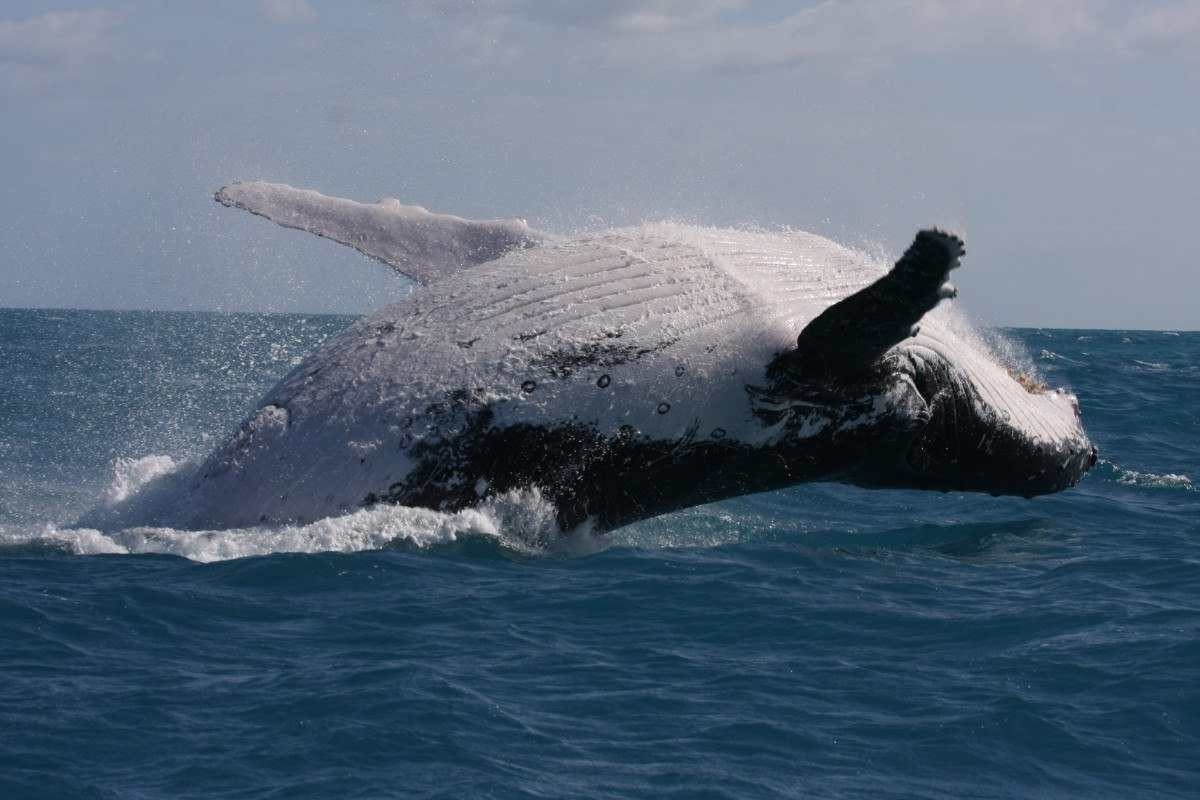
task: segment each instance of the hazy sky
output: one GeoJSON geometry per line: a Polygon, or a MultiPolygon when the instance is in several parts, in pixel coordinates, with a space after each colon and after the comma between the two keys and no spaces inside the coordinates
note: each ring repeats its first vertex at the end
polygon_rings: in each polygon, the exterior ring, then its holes
{"type": "Polygon", "coordinates": [[[732,0],[559,0],[138,2],[97,5],[0,0],[0,306],[364,311],[407,292],[407,281],[348,249],[215,205],[212,190],[235,179],[266,178],[365,200],[388,196],[469,217],[524,216],[536,227],[565,231],[668,217],[704,223],[795,227],[896,254],[920,226],[943,224],[966,234],[970,256],[957,278],[964,307],[976,317],[1007,325],[1200,328],[1200,273],[1195,260],[1200,214],[1200,0],[827,0],[821,3],[732,0]]]}

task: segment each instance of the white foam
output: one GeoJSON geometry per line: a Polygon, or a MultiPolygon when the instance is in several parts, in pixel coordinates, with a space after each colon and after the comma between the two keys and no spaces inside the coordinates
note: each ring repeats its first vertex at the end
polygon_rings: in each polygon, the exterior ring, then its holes
{"type": "Polygon", "coordinates": [[[103,502],[107,505],[113,505],[124,501],[139,491],[149,483],[178,469],[181,464],[168,455],[151,455],[138,458],[118,457],[113,466],[113,478],[103,495],[103,502]]]}
{"type": "Polygon", "coordinates": [[[1123,485],[1151,488],[1175,488],[1190,491],[1194,490],[1193,480],[1187,475],[1175,473],[1167,473],[1159,474],[1126,469],[1115,463],[1106,459],[1100,459],[1099,464],[1115,473],[1116,482],[1123,485]]]}
{"type": "Polygon", "coordinates": [[[1172,473],[1159,474],[1146,473],[1130,470],[1120,470],[1118,475],[1117,482],[1126,485],[1157,488],[1182,488],[1188,490],[1193,490],[1193,482],[1187,475],[1172,473]]]}
{"type": "Polygon", "coordinates": [[[502,547],[532,555],[565,547],[572,551],[596,546],[588,531],[579,531],[563,539],[556,522],[556,508],[536,490],[509,492],[489,499],[477,507],[450,513],[411,507],[382,505],[301,525],[262,526],[224,530],[183,530],[167,527],[138,526],[108,531],[87,527],[74,528],[51,525],[13,529],[0,528],[0,547],[40,546],[58,548],[79,555],[118,554],[169,554],[204,563],[279,553],[359,552],[399,545],[427,548],[456,542],[463,537],[479,536],[493,539],[502,547]]]}
{"type": "Polygon", "coordinates": [[[62,528],[56,525],[48,523],[39,526],[11,528],[0,526],[0,548],[27,547],[46,547],[65,550],[80,554],[123,554],[129,552],[107,535],[99,530],[62,528]]]}

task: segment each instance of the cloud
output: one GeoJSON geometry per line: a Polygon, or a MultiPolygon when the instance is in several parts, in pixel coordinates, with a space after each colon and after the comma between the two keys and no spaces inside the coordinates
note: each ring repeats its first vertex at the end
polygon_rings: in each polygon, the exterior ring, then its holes
{"type": "Polygon", "coordinates": [[[1185,0],[1148,9],[1144,9],[1127,24],[1122,40],[1129,48],[1136,51],[1150,51],[1158,49],[1187,49],[1194,53],[1200,46],[1200,0],[1185,0]]]}
{"type": "Polygon", "coordinates": [[[636,31],[649,32],[687,28],[713,22],[724,14],[748,7],[753,0],[590,0],[586,3],[575,0],[412,0],[407,5],[409,11],[424,16],[452,16],[462,21],[490,24],[507,22],[586,31],[636,31]]]}
{"type": "Polygon", "coordinates": [[[120,22],[120,15],[105,8],[81,11],[63,11],[47,13],[21,21],[0,21],[0,67],[46,70],[76,66],[110,54],[112,47],[111,35],[120,22]]]}
{"type": "Polygon", "coordinates": [[[540,46],[530,44],[537,31],[551,34],[553,42],[577,59],[691,69],[718,68],[759,68],[807,63],[854,70],[922,56],[1006,50],[1039,53],[1084,49],[1109,54],[1200,46],[1200,0],[1170,0],[1153,4],[1133,4],[1117,0],[815,0],[787,5],[756,0],[595,0],[586,3],[549,0],[414,0],[407,7],[425,16],[450,17],[460,42],[471,59],[501,58],[510,62],[524,53],[534,57],[540,46]]]}
{"type": "Polygon", "coordinates": [[[534,0],[517,0],[509,4],[511,11],[519,13],[527,18],[544,19],[576,27],[599,27],[619,31],[650,33],[694,28],[713,24],[725,15],[749,7],[752,0],[611,0],[587,3],[549,2],[534,0]]]}
{"type": "Polygon", "coordinates": [[[1102,27],[1089,0],[823,0],[779,19],[760,21],[732,19],[679,30],[657,47],[647,49],[642,42],[625,41],[619,51],[622,57],[645,60],[667,59],[686,66],[713,66],[754,67],[824,61],[850,65],[866,63],[886,63],[906,56],[1001,48],[1043,51],[1070,47],[1095,35],[1102,27]]]}
{"type": "Polygon", "coordinates": [[[313,22],[317,19],[317,13],[307,0],[260,0],[260,7],[264,15],[271,21],[284,24],[313,22]]]}

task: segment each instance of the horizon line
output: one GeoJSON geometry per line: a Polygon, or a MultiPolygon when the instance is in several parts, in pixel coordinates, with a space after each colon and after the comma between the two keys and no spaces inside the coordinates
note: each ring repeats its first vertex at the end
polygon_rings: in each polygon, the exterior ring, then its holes
{"type": "MultiPolygon", "coordinates": [[[[233,315],[321,316],[363,317],[372,311],[309,311],[297,310],[293,311],[202,309],[166,308],[117,308],[35,306],[0,306],[0,311],[85,312],[94,313],[139,313],[233,315]]],[[[1060,327],[1056,326],[1002,323],[985,323],[979,320],[972,320],[988,328],[1040,330],[1095,331],[1139,333],[1200,333],[1200,328],[1176,328],[1172,327],[1152,328],[1126,327],[1060,327]]]]}

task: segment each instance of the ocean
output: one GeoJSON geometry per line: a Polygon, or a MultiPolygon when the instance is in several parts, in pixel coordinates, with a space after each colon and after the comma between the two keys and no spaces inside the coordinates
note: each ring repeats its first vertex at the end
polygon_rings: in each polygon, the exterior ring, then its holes
{"type": "Polygon", "coordinates": [[[1194,798],[1200,796],[1200,491],[1200,333],[1025,329],[1002,332],[1026,350],[1044,380],[1076,391],[1101,460],[1076,489],[1032,500],[811,485],[672,513],[597,538],[550,547],[525,534],[538,514],[459,514],[386,507],[307,525],[219,532],[75,528],[79,516],[212,449],[296,361],[353,320],[343,316],[0,310],[0,798],[662,798],[1194,798]]]}

